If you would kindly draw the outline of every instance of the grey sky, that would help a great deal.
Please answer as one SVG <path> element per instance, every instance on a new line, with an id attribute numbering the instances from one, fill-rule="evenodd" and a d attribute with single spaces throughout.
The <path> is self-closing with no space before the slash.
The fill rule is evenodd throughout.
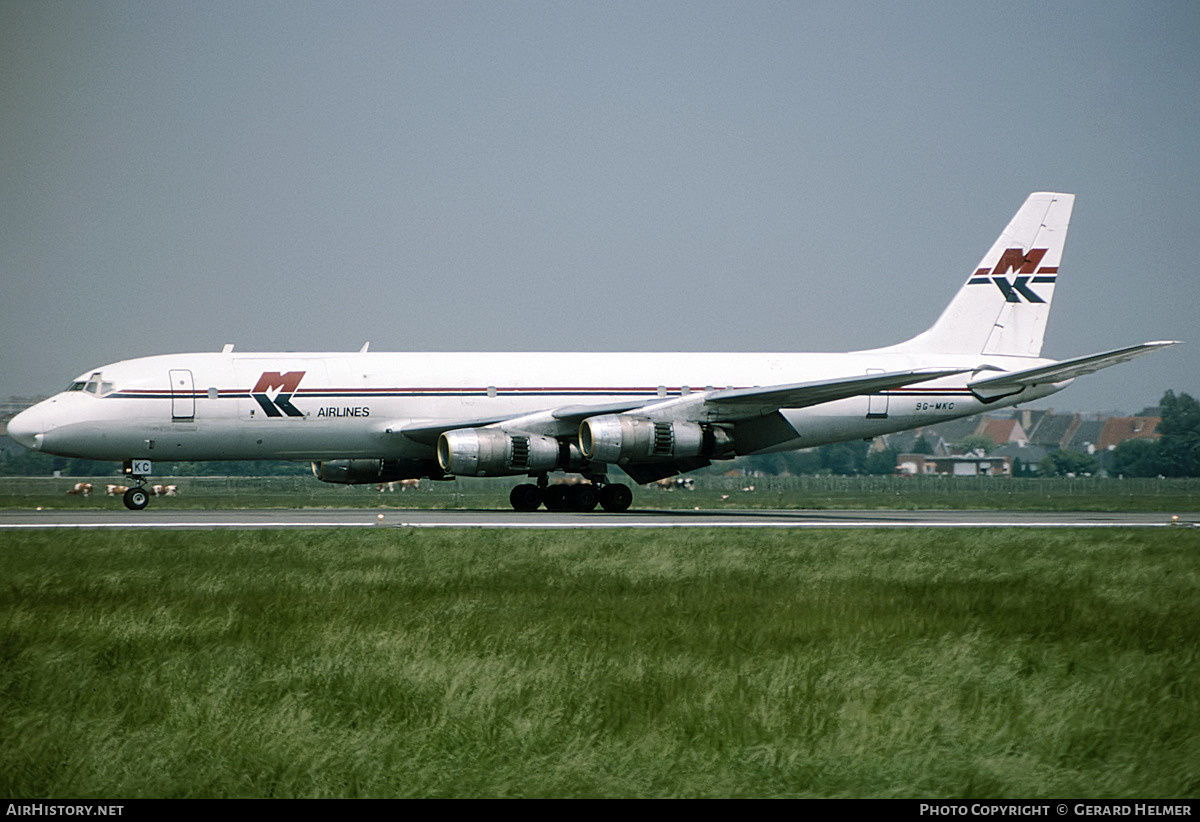
<path id="1" fill-rule="evenodd" d="M 1200 252 L 1200 5 L 1193 2 L 799 3 L 550 2 L 0 2 L 0 396 L 50 393 L 93 365 L 142 355 L 197 350 L 356 350 L 369 339 L 373 350 L 850 350 L 894 343 L 928 327 L 1030 191 L 1063 190 L 1078 195 L 1044 354 L 1062 358 L 1168 337 L 1191 343 L 1087 378 L 1043 404 L 1062 409 L 1136 411 L 1170 388 L 1200 396 L 1197 264 Z"/>

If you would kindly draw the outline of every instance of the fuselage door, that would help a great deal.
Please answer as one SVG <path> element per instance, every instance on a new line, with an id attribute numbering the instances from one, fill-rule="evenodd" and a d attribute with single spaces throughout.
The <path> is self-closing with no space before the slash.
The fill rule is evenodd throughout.
<path id="1" fill-rule="evenodd" d="M 171 389 L 172 411 L 172 420 L 179 421 L 193 421 L 195 416 L 195 402 L 193 376 L 191 371 L 187 369 L 171 369 L 169 374 Z"/>
<path id="2" fill-rule="evenodd" d="M 868 419 L 886 419 L 888 415 L 888 405 L 889 399 L 887 393 L 868 394 L 868 410 L 866 415 Z M 866 370 L 868 375 L 884 373 L 884 369 L 874 368 Z"/>

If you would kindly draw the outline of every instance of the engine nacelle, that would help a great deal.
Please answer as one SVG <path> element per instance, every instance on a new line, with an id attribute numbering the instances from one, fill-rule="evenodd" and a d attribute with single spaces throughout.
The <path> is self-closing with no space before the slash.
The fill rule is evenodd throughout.
<path id="1" fill-rule="evenodd" d="M 311 464 L 313 473 L 316 478 L 324 482 L 342 484 L 364 484 L 390 482 L 401 480 L 428 477 L 432 479 L 440 479 L 443 475 L 437 464 L 429 460 L 348 459 L 344 460 L 313 461 Z"/>
<path id="2" fill-rule="evenodd" d="M 623 464 L 674 460 L 691 457 L 720 458 L 733 455 L 733 440 L 724 429 L 699 423 L 680 421 L 656 421 L 645 417 L 617 414 L 588 418 L 580 425 L 579 442 L 584 457 L 597 462 Z"/>
<path id="3" fill-rule="evenodd" d="M 498 429 L 473 428 L 448 431 L 439 436 L 437 447 L 438 462 L 447 473 L 462 476 L 504 476 L 544 472 L 566 467 L 572 461 L 568 446 L 554 438 L 540 435 L 508 432 Z"/>

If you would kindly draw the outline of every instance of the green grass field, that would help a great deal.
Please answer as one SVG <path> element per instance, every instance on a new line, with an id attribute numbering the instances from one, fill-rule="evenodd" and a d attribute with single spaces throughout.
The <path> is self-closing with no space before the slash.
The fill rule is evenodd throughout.
<path id="1" fill-rule="evenodd" d="M 1200 479 L 1026 478 L 929 476 L 923 477 L 725 477 L 698 474 L 694 491 L 637 487 L 634 508 L 773 509 L 1007 509 L 1036 510 L 1200 512 Z M 280 477 L 206 477 L 156 478 L 153 482 L 178 484 L 179 496 L 153 498 L 153 507 L 196 509 L 325 507 L 400 508 L 509 508 L 508 494 L 519 478 L 468 479 L 446 482 L 423 482 L 417 490 L 381 494 L 372 486 L 341 486 L 324 484 L 308 475 Z M 0 478 L 0 508 L 120 508 L 121 499 L 105 495 L 105 484 L 117 479 L 93 478 L 94 492 L 90 497 L 68 494 L 77 478 Z"/>
<path id="2" fill-rule="evenodd" d="M 0 535 L 0 795 L 10 798 L 261 797 L 778 797 L 1195 797 L 1200 786 L 1200 532 L 1193 528 L 1101 530 L 807 531 L 713 530 L 517 532 L 457 531 L 25 532 Z"/>

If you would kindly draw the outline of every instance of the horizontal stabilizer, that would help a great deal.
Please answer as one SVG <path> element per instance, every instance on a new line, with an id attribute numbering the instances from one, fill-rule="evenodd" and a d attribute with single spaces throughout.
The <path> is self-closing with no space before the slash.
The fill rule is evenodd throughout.
<path id="1" fill-rule="evenodd" d="M 1154 341 L 1106 352 L 1069 359 L 1048 365 L 1014 372 L 1005 372 L 969 383 L 968 387 L 981 397 L 996 396 L 1015 392 L 1026 386 L 1061 382 L 1092 373 L 1097 371 L 1176 344 L 1179 341 Z"/>

